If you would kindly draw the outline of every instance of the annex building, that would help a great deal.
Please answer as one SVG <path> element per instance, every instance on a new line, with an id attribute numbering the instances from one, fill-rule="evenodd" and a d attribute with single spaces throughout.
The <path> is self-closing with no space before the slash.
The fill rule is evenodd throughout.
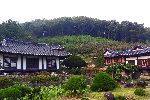
<path id="1" fill-rule="evenodd" d="M 104 52 L 105 64 L 106 66 L 116 63 L 120 63 L 125 64 L 129 63 L 130 64 L 137 65 L 141 71 L 142 70 L 144 72 L 150 72 L 150 47 L 137 46 L 135 47 L 134 48 L 123 51 L 116 51 L 108 49 Z"/>

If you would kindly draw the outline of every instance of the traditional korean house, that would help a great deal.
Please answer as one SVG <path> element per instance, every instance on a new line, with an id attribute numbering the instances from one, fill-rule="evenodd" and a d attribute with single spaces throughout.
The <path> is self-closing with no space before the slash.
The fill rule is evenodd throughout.
<path id="1" fill-rule="evenodd" d="M 125 57 L 119 54 L 122 52 L 112 50 L 110 49 L 106 49 L 105 53 L 104 51 L 105 65 L 108 65 L 106 66 L 116 63 L 120 63 L 125 64 Z"/>
<path id="2" fill-rule="evenodd" d="M 124 63 L 128 64 L 127 63 L 135 65 L 137 65 L 141 71 L 142 70 L 144 72 L 150 72 L 150 47 L 147 47 L 137 46 L 132 49 L 127 50 L 119 52 L 115 51 L 111 52 L 113 51 L 109 51 L 111 50 L 105 52 L 104 55 L 105 61 L 105 65 L 110 65 L 114 63 Z M 115 59 L 123 59 L 121 60 L 116 60 L 115 62 Z M 111 63 L 108 63 L 109 62 Z"/>
<path id="3" fill-rule="evenodd" d="M 71 54 L 63 49 L 65 48 L 59 45 L 49 45 L 45 43 L 38 43 L 21 41 L 17 40 L 9 39 L 4 39 L 1 41 L 0 48 L 0 62 L 1 66 L 0 69 L 4 71 L 4 72 L 8 72 L 31 71 L 40 71 L 44 70 L 49 71 L 55 71 L 60 69 L 60 62 L 65 58 L 71 55 Z"/>

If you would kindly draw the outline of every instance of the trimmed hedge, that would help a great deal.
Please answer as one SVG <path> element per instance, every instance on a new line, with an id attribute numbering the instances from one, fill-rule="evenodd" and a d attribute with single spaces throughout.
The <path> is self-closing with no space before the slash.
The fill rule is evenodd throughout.
<path id="1" fill-rule="evenodd" d="M 65 90 L 68 90 L 72 92 L 73 93 L 78 94 L 76 93 L 81 93 L 82 91 L 86 89 L 87 85 L 85 77 L 80 75 L 74 75 L 68 79 L 64 86 Z"/>
<path id="2" fill-rule="evenodd" d="M 36 76 L 30 77 L 29 80 L 30 83 L 46 83 L 49 82 L 47 83 L 52 82 L 56 82 L 60 80 L 59 76 L 55 76 L 45 75 L 38 75 Z"/>
<path id="3" fill-rule="evenodd" d="M 93 82 L 91 86 L 91 90 L 94 91 L 109 91 L 115 89 L 117 87 L 117 83 L 111 78 L 112 77 L 108 75 L 110 74 L 104 73 L 100 73 L 96 74 L 96 76 L 94 78 Z"/>
<path id="4" fill-rule="evenodd" d="M 14 99 L 17 100 L 15 99 L 20 98 L 26 96 L 26 94 L 30 94 L 32 91 L 30 87 L 26 86 L 15 86 L 7 88 L 3 89 L 0 89 L 0 99 L 4 99 L 5 98 L 10 99 Z"/>

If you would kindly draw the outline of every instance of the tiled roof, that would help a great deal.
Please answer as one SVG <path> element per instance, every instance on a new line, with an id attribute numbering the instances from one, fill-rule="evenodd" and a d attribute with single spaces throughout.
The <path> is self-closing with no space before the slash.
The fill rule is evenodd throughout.
<path id="1" fill-rule="evenodd" d="M 107 49 L 109 53 L 108 54 L 104 54 L 104 57 L 111 57 L 124 56 L 138 56 L 143 54 L 150 53 L 150 47 L 145 47 L 137 46 L 135 47 L 134 48 L 134 49 L 131 49 L 123 51 L 119 51 L 109 50 Z M 135 48 L 136 48 L 137 49 L 135 49 Z"/>
<path id="2" fill-rule="evenodd" d="M 41 43 L 29 42 L 22 41 L 10 39 L 3 39 L 2 43 L 1 41 L 0 50 L 1 52 L 5 52 L 19 54 L 24 54 L 35 55 L 39 55 L 54 56 L 67 56 L 71 55 L 71 54 L 63 49 L 65 48 L 59 45 L 55 46 L 57 45 L 49 45 L 45 43 Z"/>
<path id="3" fill-rule="evenodd" d="M 118 51 L 110 50 L 112 49 L 107 49 L 104 54 L 104 57 L 113 57 L 118 56 L 119 52 Z"/>

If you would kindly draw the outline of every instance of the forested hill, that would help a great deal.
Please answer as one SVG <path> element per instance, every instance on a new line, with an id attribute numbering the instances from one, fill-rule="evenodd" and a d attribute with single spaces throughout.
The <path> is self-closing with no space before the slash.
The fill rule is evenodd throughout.
<path id="1" fill-rule="evenodd" d="M 114 20 L 109 21 L 92 18 L 81 16 L 79 17 L 63 17 L 55 19 L 50 20 L 42 19 L 35 20 L 30 22 L 20 23 L 10 20 L 7 21 L 0 24 L 0 37 L 15 38 L 35 38 L 53 36 L 80 35 L 90 35 L 90 36 L 106 38 L 119 41 L 134 42 L 149 42 L 150 40 L 150 28 L 145 28 L 143 24 L 139 24 L 135 22 L 123 21 L 120 23 Z"/>

